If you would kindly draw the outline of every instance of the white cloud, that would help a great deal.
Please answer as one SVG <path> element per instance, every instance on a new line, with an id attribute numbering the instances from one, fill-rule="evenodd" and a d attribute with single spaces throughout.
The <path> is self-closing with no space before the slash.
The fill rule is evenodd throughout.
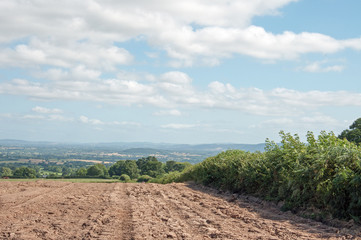
<path id="1" fill-rule="evenodd" d="M 22 79 L 15 79 L 10 82 L 0 84 L 0 93 L 18 95 L 24 95 L 36 99 L 54 100 L 58 99 L 65 100 L 69 100 L 92 101 L 126 105 L 137 104 L 150 104 L 160 106 L 166 106 L 165 100 L 161 96 L 157 95 L 153 86 L 144 84 L 131 80 L 105 79 L 101 79 L 97 81 L 92 81 L 88 82 L 84 81 L 56 81 L 43 84 Z"/>
<path id="2" fill-rule="evenodd" d="M 161 110 L 154 113 L 153 114 L 153 115 L 158 116 L 177 116 L 177 117 L 182 115 L 182 114 L 179 110 L 173 109 L 171 110 Z"/>
<path id="3" fill-rule="evenodd" d="M 344 66 L 339 64 L 334 65 L 330 65 L 329 66 L 328 61 L 316 61 L 318 62 L 314 62 L 302 68 L 299 68 L 303 71 L 310 72 L 341 72 L 343 71 L 345 67 Z"/>
<path id="4" fill-rule="evenodd" d="M 72 41 L 70 44 L 63 46 L 61 43 L 43 40 L 34 37 L 26 44 L 20 44 L 15 46 L 15 48 L 6 48 L 0 49 L 0 62 L 2 66 L 28 67 L 32 67 L 40 65 L 49 65 L 57 67 L 70 68 L 75 65 L 82 65 L 98 69 L 110 70 L 114 70 L 117 65 L 130 64 L 133 60 L 133 56 L 125 49 L 110 45 L 102 45 L 94 43 Z"/>
<path id="5" fill-rule="evenodd" d="M 53 121 L 68 122 L 72 122 L 75 120 L 71 117 L 68 117 L 56 114 L 53 114 L 48 116 L 48 120 Z"/>
<path id="6" fill-rule="evenodd" d="M 9 113 L 5 114 L 1 114 L 0 117 L 1 119 L 1 117 L 13 120 L 13 121 L 22 120 L 29 120 L 48 121 L 68 122 L 71 122 L 75 120 L 71 117 L 69 117 L 57 114 L 53 114 L 52 112 L 37 112 L 35 111 L 34 112 L 39 113 L 41 114 L 11 114 Z M 44 113 L 45 113 L 47 114 L 45 115 Z"/>
<path id="7" fill-rule="evenodd" d="M 211 128 L 207 128 L 206 130 L 207 132 L 222 133 L 226 133 L 239 134 L 243 134 L 246 132 L 239 130 L 235 129 L 223 128 L 217 128 L 212 126 Z"/>
<path id="8" fill-rule="evenodd" d="M 120 121 L 115 121 L 108 124 L 111 125 L 118 125 L 127 126 L 140 127 L 143 125 L 137 122 L 125 121 L 118 122 Z"/>
<path id="9" fill-rule="evenodd" d="M 141 124 L 136 122 L 122 121 L 121 122 L 119 121 L 105 122 L 98 119 L 91 119 L 85 116 L 80 116 L 79 119 L 80 122 L 86 124 L 94 125 L 98 126 L 102 125 L 115 126 L 119 125 L 123 126 L 140 127 L 141 125 Z"/>
<path id="10" fill-rule="evenodd" d="M 161 126 L 162 128 L 171 129 L 188 129 L 197 127 L 199 125 L 193 124 L 182 124 L 172 123 L 170 124 L 166 124 Z"/>
<path id="11" fill-rule="evenodd" d="M 187 0 L 176 2 L 172 2 L 165 0 L 155 0 L 151 1 L 143 0 L 132 1 L 96 0 L 91 1 L 71 0 L 57 1 L 53 0 L 45 1 L 29 1 L 25 2 L 8 0 L 3 0 L 0 5 L 3 13 L 0 20 L 10 23 L 1 26 L 3 32 L 8 32 L 8 36 L 2 36 L 1 40 L 9 40 L 35 34 L 47 37 L 49 32 L 60 38 L 72 36 L 78 39 L 94 38 L 99 41 L 118 39 L 125 39 L 136 36 L 140 33 L 146 34 L 150 31 L 165 28 L 169 30 L 169 25 L 188 25 L 195 24 L 201 26 L 238 27 L 248 26 L 254 16 L 277 14 L 277 9 L 297 0 L 256 0 L 252 1 L 242 0 L 223 1 Z M 17 21 L 6 21 L 12 19 Z M 18 27 L 13 28 L 12 24 Z M 28 24 L 29 22 L 38 24 Z"/>
<path id="12" fill-rule="evenodd" d="M 30 114 L 22 116 L 23 119 L 30 119 L 41 120 L 46 119 L 46 116 L 40 115 L 31 115 Z"/>
<path id="13" fill-rule="evenodd" d="M 162 109 L 154 115 L 180 115 L 179 108 L 202 109 L 225 109 L 259 115 L 290 116 L 299 115 L 310 110 L 314 111 L 321 107 L 328 106 L 334 107 L 355 106 L 361 106 L 361 94 L 347 91 L 300 91 L 283 88 L 277 88 L 267 91 L 255 88 L 237 88 L 230 84 L 215 82 L 210 83 L 206 89 L 198 89 L 193 86 L 191 77 L 182 72 L 169 72 L 156 77 L 151 81 L 140 82 L 126 79 L 99 79 L 95 81 L 54 81 L 42 83 L 29 81 L 21 79 L 15 79 L 9 82 L 0 83 L 0 94 L 23 95 L 33 99 L 52 100 L 68 100 L 87 101 L 128 106 L 154 106 Z M 49 109 L 35 108 L 34 111 L 43 112 L 60 113 L 55 109 Z"/>
<path id="14" fill-rule="evenodd" d="M 56 108 L 52 109 L 42 107 L 38 106 L 37 106 L 33 108 L 32 107 L 32 111 L 37 113 L 52 114 L 58 114 L 64 112 L 61 110 Z"/>
<path id="15" fill-rule="evenodd" d="M 335 118 L 325 115 L 318 113 L 308 113 L 301 117 L 290 117 L 274 118 L 267 120 L 261 122 L 261 123 L 252 125 L 251 128 L 282 129 L 294 129 L 311 130 L 312 128 L 316 128 L 321 129 L 326 127 L 331 128 L 337 128 L 345 126 L 344 122 L 335 119 Z"/>
<path id="16" fill-rule="evenodd" d="M 87 68 L 83 65 L 79 65 L 67 69 L 57 68 L 51 68 L 47 70 L 44 72 L 37 72 L 35 75 L 36 77 L 48 80 L 57 81 L 61 82 L 70 81 L 74 82 L 76 81 L 81 82 L 81 81 L 85 82 L 90 81 L 97 81 L 100 79 L 101 73 L 100 71 L 92 69 Z"/>
<path id="17" fill-rule="evenodd" d="M 177 71 L 171 71 L 173 72 L 168 72 L 161 75 L 160 80 L 166 82 L 181 85 L 188 85 L 192 83 L 192 79 L 185 73 Z"/>
<path id="18" fill-rule="evenodd" d="M 156 52 L 145 52 L 146 55 L 150 58 L 156 59 L 159 58 L 159 54 Z"/>
<path id="19" fill-rule="evenodd" d="M 316 125 L 318 124 L 321 125 L 334 126 L 339 124 L 339 121 L 329 116 L 321 115 L 318 115 L 314 116 L 309 116 L 303 117 L 300 119 L 302 123 Z"/>
<path id="20" fill-rule="evenodd" d="M 273 119 L 267 120 L 263 122 L 262 123 L 263 126 L 273 127 L 278 126 L 276 127 L 284 126 L 288 126 L 294 124 L 294 120 L 289 118 L 275 118 L 277 119 Z"/>
<path id="21" fill-rule="evenodd" d="M 80 122 L 87 124 L 96 125 L 104 125 L 105 123 L 100 120 L 96 119 L 89 119 L 88 117 L 84 116 L 80 116 L 80 119 L 79 117 Z"/>
<path id="22" fill-rule="evenodd" d="M 267 32 L 263 27 L 251 25 L 252 20 L 255 16 L 274 15 L 279 14 L 278 9 L 297 0 L 232 0 L 228 1 L 210 0 L 186 0 L 177 2 L 164 0 L 139 0 L 135 1 L 93 0 L 36 1 L 36 0 L 23 1 L 3 0 L 0 4 L 2 11 L 0 21 L 0 31 L 5 34 L 0 35 L 0 43 L 11 45 L 0 50 L 0 62 L 2 66 L 12 66 L 27 67 L 43 65 L 50 65 L 58 67 L 69 68 L 75 65 L 83 65 L 89 68 L 113 71 L 117 65 L 130 64 L 133 60 L 133 56 L 125 49 L 118 47 L 118 43 L 132 40 L 146 41 L 150 45 L 158 49 L 166 51 L 169 57 L 171 66 L 191 66 L 195 64 L 216 65 L 224 58 L 228 58 L 235 54 L 249 55 L 256 58 L 273 60 L 284 59 L 293 59 L 305 53 L 334 53 L 347 48 L 361 50 L 361 38 L 338 40 L 324 34 L 303 32 L 298 34 L 288 31 L 278 34 Z M 153 57 L 158 55 L 153 52 L 148 56 Z M 21 42 L 13 47 L 14 42 Z"/>
<path id="23" fill-rule="evenodd" d="M 350 39 L 342 41 L 345 46 L 349 48 L 352 48 L 357 50 L 361 50 L 361 38 L 357 38 L 359 39 Z"/>
<path id="24" fill-rule="evenodd" d="M 156 84 L 154 87 L 159 91 L 160 91 L 167 95 L 172 96 L 172 98 L 177 99 L 186 99 L 183 97 L 191 95 L 195 92 L 194 91 L 192 84 L 192 79 L 186 74 L 182 72 L 174 71 L 175 72 L 168 72 L 161 75 Z"/>
<path id="25" fill-rule="evenodd" d="M 0 116 L 0 118 L 4 118 L 9 119 L 13 117 L 13 114 L 9 113 L 1 113 Z"/>
<path id="26" fill-rule="evenodd" d="M 167 44 L 167 51 L 169 56 L 177 60 L 179 65 L 190 66 L 198 62 L 211 64 L 216 66 L 220 59 L 230 57 L 234 54 L 239 54 L 251 56 L 256 58 L 269 60 L 288 59 L 294 59 L 303 54 L 310 53 L 335 53 L 348 47 L 355 48 L 350 45 L 348 45 L 329 36 L 316 33 L 308 33 L 306 32 L 298 34 L 288 31 L 281 34 L 275 34 L 266 32 L 264 28 L 256 26 L 250 26 L 246 28 L 231 28 L 209 27 L 204 28 L 194 31 L 190 28 L 164 36 L 163 39 L 155 41 L 161 44 Z"/>

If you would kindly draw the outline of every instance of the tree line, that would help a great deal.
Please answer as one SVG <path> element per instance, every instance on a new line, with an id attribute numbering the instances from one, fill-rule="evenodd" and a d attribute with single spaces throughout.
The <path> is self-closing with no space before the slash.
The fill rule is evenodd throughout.
<path id="1" fill-rule="evenodd" d="M 78 168 L 71 167 L 71 165 L 63 166 L 49 166 L 45 169 L 51 171 L 51 173 L 47 175 L 41 174 L 40 168 L 37 166 L 24 166 L 9 168 L 11 167 L 0 167 L 0 177 L 21 178 L 35 178 L 39 177 L 56 178 L 108 178 L 119 179 L 123 181 L 142 181 L 146 182 L 154 178 L 159 178 L 174 172 L 181 172 L 192 164 L 185 162 L 167 161 L 164 163 L 160 162 L 155 156 L 148 156 L 150 157 L 141 158 L 137 160 L 121 160 L 110 166 L 106 166 L 100 163 L 89 166 L 82 166 Z"/>

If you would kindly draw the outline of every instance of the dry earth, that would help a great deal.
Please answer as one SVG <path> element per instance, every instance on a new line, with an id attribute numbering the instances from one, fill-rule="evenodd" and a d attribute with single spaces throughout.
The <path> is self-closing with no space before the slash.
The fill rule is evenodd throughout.
<path id="1" fill-rule="evenodd" d="M 351 228 L 340 228 L 327 226 L 317 222 L 279 211 L 275 206 L 261 202 L 251 198 L 237 196 L 229 194 L 220 194 L 215 190 L 191 184 L 170 184 L 166 185 L 121 183 L 73 183 L 52 181 L 20 182 L 0 181 L 0 239 L 193 239 L 292 239 L 361 239 L 361 229 L 358 225 Z"/>

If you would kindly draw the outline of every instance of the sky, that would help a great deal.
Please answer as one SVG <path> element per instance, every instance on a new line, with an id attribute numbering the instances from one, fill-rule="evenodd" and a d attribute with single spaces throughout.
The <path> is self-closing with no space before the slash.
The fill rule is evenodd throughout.
<path id="1" fill-rule="evenodd" d="M 313 131 L 316 135 L 323 131 L 339 133 L 360 116 L 361 104 L 361 14 L 361 0 L 185 0 L 181 1 L 159 0 L 0 0 L 0 139 L 17 139 L 33 141 L 80 142 L 152 142 L 197 144 L 202 143 L 262 143 L 268 138 L 279 142 L 279 130 L 306 137 L 307 131 Z"/>

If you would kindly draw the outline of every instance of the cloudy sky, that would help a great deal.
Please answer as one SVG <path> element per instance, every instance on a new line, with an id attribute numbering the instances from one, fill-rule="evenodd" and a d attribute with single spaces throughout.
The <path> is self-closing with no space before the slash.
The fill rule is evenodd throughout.
<path id="1" fill-rule="evenodd" d="M 308 130 L 318 133 L 322 130 L 333 131 L 337 134 L 361 115 L 361 29 L 360 0 L 193 0 L 174 1 L 164 0 L 0 0 L 0 139 L 14 139 L 71 142 L 98 142 L 137 141 L 183 143 L 261 143 L 267 138 L 278 141 L 278 131 L 283 130 L 304 136 Z"/>

